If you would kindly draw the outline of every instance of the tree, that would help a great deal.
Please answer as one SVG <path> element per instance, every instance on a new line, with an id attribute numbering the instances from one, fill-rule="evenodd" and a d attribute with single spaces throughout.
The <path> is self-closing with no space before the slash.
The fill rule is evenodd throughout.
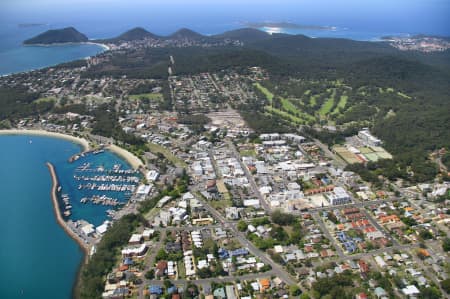
<path id="1" fill-rule="evenodd" d="M 291 285 L 289 288 L 290 295 L 293 296 L 298 296 L 302 293 L 300 288 L 296 285 Z"/>
<path id="2" fill-rule="evenodd" d="M 150 280 L 154 279 L 155 275 L 154 277 L 154 269 L 152 269 L 148 271 L 145 273 L 145 278 L 149 280 Z"/>
<path id="3" fill-rule="evenodd" d="M 245 221 L 241 220 L 237 223 L 237 229 L 242 232 L 246 231 L 248 226 L 248 225 Z"/>
<path id="4" fill-rule="evenodd" d="M 271 220 L 275 223 L 282 226 L 291 225 L 292 225 L 297 222 L 297 218 L 293 215 L 281 212 L 280 210 L 275 210 L 271 215 Z"/>
<path id="5" fill-rule="evenodd" d="M 155 261 L 167 260 L 168 256 L 167 252 L 163 249 L 161 248 L 158 252 L 155 258 Z"/>
<path id="6" fill-rule="evenodd" d="M 449 278 L 447 279 L 446 279 L 442 281 L 441 282 L 441 286 L 444 291 L 448 294 L 450 294 L 450 278 Z"/>
<path id="7" fill-rule="evenodd" d="M 434 238 L 433 237 L 432 233 L 431 233 L 427 230 L 422 230 L 419 235 L 420 235 L 421 238 L 425 240 L 430 239 Z"/>
<path id="8" fill-rule="evenodd" d="M 437 299 L 442 298 L 440 291 L 435 287 L 431 286 L 432 287 L 429 287 L 421 289 L 419 296 L 419 298 L 428 299 Z"/>
<path id="9" fill-rule="evenodd" d="M 446 237 L 443 241 L 442 247 L 445 252 L 449 252 L 450 250 L 450 238 L 448 237 Z"/>

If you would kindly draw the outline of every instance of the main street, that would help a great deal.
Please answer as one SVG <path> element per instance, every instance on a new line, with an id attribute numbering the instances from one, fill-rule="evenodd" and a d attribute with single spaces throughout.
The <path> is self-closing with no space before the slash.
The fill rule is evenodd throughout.
<path id="1" fill-rule="evenodd" d="M 233 152 L 233 156 L 239 161 L 240 165 L 244 172 L 251 186 L 253 192 L 259 200 L 266 213 L 270 214 L 271 210 L 267 202 L 259 191 L 259 189 L 255 181 L 253 176 L 250 172 L 247 167 L 243 162 L 240 155 L 237 150 L 234 144 L 228 139 L 227 138 L 226 142 L 228 146 L 232 151 Z"/>

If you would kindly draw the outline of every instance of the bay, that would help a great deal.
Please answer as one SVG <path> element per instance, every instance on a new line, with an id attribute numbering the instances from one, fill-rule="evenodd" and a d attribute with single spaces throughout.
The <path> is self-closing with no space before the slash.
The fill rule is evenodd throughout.
<path id="1" fill-rule="evenodd" d="M 81 151 L 81 146 L 62 139 L 47 137 L 19 135 L 2 135 L 0 139 L 0 216 L 1 222 L 0 229 L 2 239 L 0 249 L 0 262 L 3 270 L 0 274 L 0 298 L 14 299 L 19 298 L 70 298 L 77 272 L 83 257 L 83 253 L 76 243 L 63 231 L 56 221 L 50 196 L 51 178 L 45 162 L 50 162 L 54 165 L 62 192 L 68 194 L 72 207 L 71 219 L 75 221 L 83 219 L 97 226 L 107 219 L 106 210 L 111 209 L 105 206 L 79 203 L 83 196 L 102 194 L 117 198 L 124 203 L 126 196 L 104 192 L 77 190 L 78 182 L 73 178 L 81 164 L 88 163 L 94 167 L 129 169 L 129 165 L 121 158 L 109 151 L 95 155 L 87 155 L 72 163 L 67 162 L 69 158 Z"/>

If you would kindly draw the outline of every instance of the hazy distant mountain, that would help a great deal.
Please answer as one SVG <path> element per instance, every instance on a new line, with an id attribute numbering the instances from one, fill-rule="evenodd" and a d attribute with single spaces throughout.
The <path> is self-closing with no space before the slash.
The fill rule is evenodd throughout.
<path id="1" fill-rule="evenodd" d="M 67 43 L 72 43 L 87 42 L 88 40 L 87 36 L 81 33 L 71 26 L 66 28 L 53 30 L 49 30 L 34 37 L 30 39 L 24 41 L 24 44 L 30 45 L 35 44 L 44 44 Z"/>
<path id="2" fill-rule="evenodd" d="M 217 35 L 212 36 L 215 38 L 224 39 L 226 39 L 239 40 L 243 42 L 254 42 L 262 40 L 268 39 L 272 36 L 266 32 L 257 29 L 251 28 L 244 28 L 240 29 L 228 31 Z"/>

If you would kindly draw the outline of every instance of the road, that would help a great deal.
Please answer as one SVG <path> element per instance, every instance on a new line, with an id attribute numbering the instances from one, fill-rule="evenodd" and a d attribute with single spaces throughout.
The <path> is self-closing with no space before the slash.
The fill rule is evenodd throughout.
<path id="1" fill-rule="evenodd" d="M 256 273 L 233 276 L 235 275 L 206 278 L 202 279 L 200 278 L 196 278 L 192 280 L 184 279 L 174 280 L 170 280 L 173 284 L 178 285 L 186 285 L 190 282 L 197 284 L 202 284 L 214 282 L 234 282 L 237 280 L 251 280 L 263 278 L 269 278 L 277 274 L 271 270 L 266 272 L 260 273 Z M 149 280 L 147 285 L 164 285 L 164 280 Z"/>
<path id="2" fill-rule="evenodd" d="M 149 250 L 151 250 L 150 254 L 147 254 L 144 261 L 145 269 L 141 272 L 144 274 L 152 268 L 153 268 L 153 263 L 158 252 L 159 248 L 162 248 L 162 243 L 165 238 L 165 232 L 162 232 L 159 237 L 159 240 L 155 243 L 153 244 Z M 140 299 L 144 299 L 143 291 L 145 288 L 151 281 L 146 279 L 142 276 L 143 282 L 139 287 L 139 292 L 138 290 L 139 297 Z"/>
<path id="3" fill-rule="evenodd" d="M 253 190 L 253 192 L 259 200 L 266 213 L 270 214 L 271 210 L 271 209 L 267 202 L 259 191 L 259 189 L 255 181 L 253 176 L 250 172 L 247 167 L 243 162 L 240 155 L 237 150 L 233 143 L 228 139 L 227 138 L 226 142 L 229 148 L 233 153 L 233 155 L 239 162 Z"/>
<path id="4" fill-rule="evenodd" d="M 273 274 L 277 276 L 288 284 L 290 285 L 298 283 L 282 268 L 282 266 L 276 263 L 268 257 L 268 255 L 257 248 L 249 241 L 243 233 L 238 230 L 235 223 L 227 221 L 219 212 L 212 207 L 207 202 L 202 199 L 198 201 L 202 202 L 203 206 L 210 212 L 212 216 L 219 220 L 222 225 L 224 229 L 228 229 L 232 231 L 237 240 L 245 247 L 256 257 L 260 258 L 262 262 L 271 266 L 272 268 Z"/>
<path id="5" fill-rule="evenodd" d="M 355 202 L 347 204 L 327 206 L 321 207 L 310 208 L 306 211 L 310 212 L 327 211 L 338 209 L 350 208 L 355 207 L 361 208 L 362 207 L 374 205 L 378 205 L 390 202 L 395 199 L 390 198 L 392 199 L 386 199 L 369 201 L 359 202 Z M 300 214 L 303 212 L 299 210 L 295 210 L 297 211 L 293 211 L 290 213 L 296 214 Z"/>
<path id="6" fill-rule="evenodd" d="M 333 154 L 328 148 L 328 147 L 318 140 L 316 139 L 314 139 L 315 144 L 320 147 L 323 152 L 330 158 L 334 161 L 336 162 L 337 166 L 341 167 L 342 168 L 346 168 L 344 167 L 348 164 L 346 163 L 336 155 Z"/>
<path id="7" fill-rule="evenodd" d="M 345 255 L 342 249 L 338 243 L 337 245 L 336 239 L 332 236 L 331 235 L 329 231 L 326 227 L 323 221 L 318 213 L 316 212 L 317 213 L 312 213 L 312 216 L 313 218 L 320 227 L 322 231 L 325 235 L 326 237 L 331 243 L 334 247 L 337 253 L 340 258 L 344 258 L 346 256 Z"/>
<path id="8" fill-rule="evenodd" d="M 390 233 L 386 231 L 384 227 L 383 227 L 369 214 L 367 210 L 363 209 L 362 208 L 362 213 L 366 215 L 367 218 L 375 228 L 384 234 L 388 240 L 392 241 L 392 243 L 396 246 L 400 245 L 396 239 L 392 237 Z"/>

